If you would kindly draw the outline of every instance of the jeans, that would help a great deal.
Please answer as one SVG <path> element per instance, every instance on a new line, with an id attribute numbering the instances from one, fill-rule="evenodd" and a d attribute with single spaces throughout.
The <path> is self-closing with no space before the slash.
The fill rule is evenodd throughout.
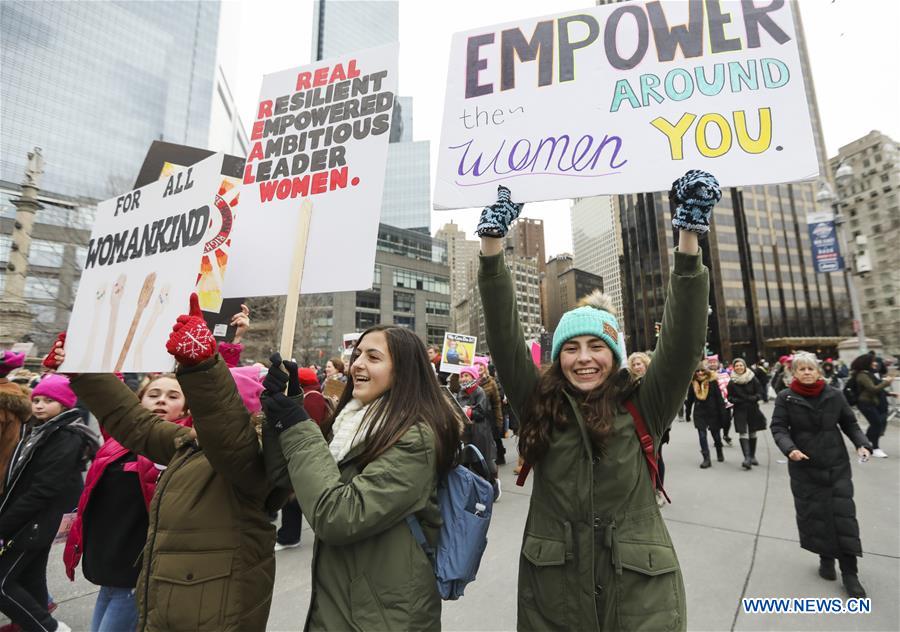
<path id="1" fill-rule="evenodd" d="M 91 632 L 118 632 L 135 630 L 138 620 L 137 604 L 133 588 L 126 588 L 101 586 L 94 609 L 91 627 Z"/>
<path id="2" fill-rule="evenodd" d="M 698 429 L 699 443 L 703 454 L 709 454 L 709 448 L 707 436 L 707 431 Z M 720 429 L 717 427 L 713 428 L 711 427 L 707 430 L 712 434 L 715 447 L 722 447 L 720 433 Z"/>
<path id="3" fill-rule="evenodd" d="M 879 446 L 879 437 L 884 434 L 887 422 L 887 414 L 879 411 L 877 407 L 869 404 L 859 403 L 857 407 L 864 416 L 869 424 L 866 431 L 866 435 L 875 450 Z"/>

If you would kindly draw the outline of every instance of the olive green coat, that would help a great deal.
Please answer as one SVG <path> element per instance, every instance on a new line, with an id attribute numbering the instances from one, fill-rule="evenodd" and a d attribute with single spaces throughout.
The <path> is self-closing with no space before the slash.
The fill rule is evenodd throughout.
<path id="1" fill-rule="evenodd" d="M 685 589 L 676 555 L 656 502 L 655 492 L 630 414 L 620 406 L 604 456 L 594 454 L 577 404 L 569 397 L 568 424 L 561 430 L 553 430 L 548 454 L 533 468 L 533 489 L 521 550 L 518 584 L 518 630 L 686 630 Z M 699 257 L 676 252 L 659 341 L 648 372 L 633 397 L 657 445 L 680 406 L 703 347 L 707 316 L 708 274 Z M 521 416 L 526 401 L 539 379 L 520 325 L 511 277 L 501 255 L 481 257 L 479 284 L 485 314 L 488 344 L 511 406 Z"/>
<path id="2" fill-rule="evenodd" d="M 158 483 L 149 509 L 150 521 L 136 592 L 140 617 L 138 630 L 175 632 L 193 630 L 263 631 L 268 617 L 275 574 L 274 529 L 268 518 L 266 503 L 272 489 L 266 478 L 258 438 L 224 361 L 219 356 L 183 371 L 177 376 L 192 412 L 197 441 L 191 439 L 190 429 L 166 421 L 142 407 L 129 388 L 110 374 L 85 374 L 72 379 L 72 389 L 100 421 L 106 431 L 128 449 L 166 467 Z M 271 495 L 269 509 L 278 508 L 277 492 Z"/>
<path id="3" fill-rule="evenodd" d="M 433 432 L 426 424 L 420 423 L 408 430 L 393 447 L 361 469 L 356 458 L 364 446 L 358 445 L 337 465 L 318 426 L 311 422 L 303 422 L 284 431 L 279 440 L 287 462 L 287 470 L 303 513 L 316 535 L 312 563 L 312 595 L 305 630 L 358 631 L 440 630 L 441 602 L 433 569 L 424 552 L 415 540 L 405 520 L 410 513 L 416 514 L 429 541 L 436 544 L 442 519 L 437 504 L 437 466 Z M 270 475 L 277 481 L 280 475 L 270 467 Z M 267 444 L 271 436 L 268 430 L 264 436 Z"/>

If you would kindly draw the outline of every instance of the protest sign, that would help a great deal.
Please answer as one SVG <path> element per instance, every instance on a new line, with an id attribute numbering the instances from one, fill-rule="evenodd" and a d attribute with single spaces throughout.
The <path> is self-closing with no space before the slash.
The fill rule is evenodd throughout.
<path id="1" fill-rule="evenodd" d="M 371 286 L 391 118 L 396 93 L 398 44 L 371 49 L 264 76 L 257 111 L 250 135 L 251 146 L 244 171 L 241 197 L 242 221 L 236 228 L 231 269 L 227 278 L 226 296 L 286 295 L 293 289 L 305 293 L 359 290 Z M 335 248 L 350 254 L 339 267 L 333 264 Z M 304 228 L 302 222 L 308 222 L 308 233 L 298 240 Z M 295 280 L 291 275 L 302 267 Z"/>
<path id="2" fill-rule="evenodd" d="M 199 267 L 197 290 L 200 306 L 207 324 L 215 337 L 221 341 L 231 340 L 235 333 L 235 327 L 230 325 L 231 318 L 245 301 L 243 297 L 223 299 L 222 291 L 231 245 L 231 234 L 237 214 L 235 209 L 238 205 L 240 192 L 240 181 L 245 162 L 243 158 L 225 154 L 222 163 L 221 173 L 222 178 L 215 196 L 215 211 L 211 219 L 212 225 Z M 140 170 L 134 186 L 138 188 L 157 180 L 166 179 L 216 153 L 208 150 L 156 140 L 152 142 Z"/>
<path id="3" fill-rule="evenodd" d="M 222 180 L 221 171 L 224 154 L 216 154 L 176 174 L 99 204 L 67 333 L 66 348 L 68 358 L 60 370 L 74 372 L 98 372 L 119 371 L 138 372 L 171 370 L 175 363 L 164 347 L 176 317 L 187 312 L 189 296 L 196 287 L 198 266 L 209 238 L 215 206 L 214 197 Z"/>
<path id="4" fill-rule="evenodd" d="M 474 362 L 477 337 L 447 332 L 445 333 L 441 356 L 440 372 L 453 373 L 459 373 Z"/>
<path id="5" fill-rule="evenodd" d="M 482 206 L 494 202 L 498 183 L 508 186 L 518 202 L 635 192 L 669 190 L 673 181 L 691 168 L 713 172 L 724 187 L 785 182 L 814 178 L 819 171 L 790 2 L 652 2 L 635 0 L 554 16 L 529 19 L 455 34 L 452 43 L 433 203 L 436 209 Z"/>
<path id="6" fill-rule="evenodd" d="M 808 232 L 812 250 L 812 256 L 816 272 L 823 273 L 840 271 L 844 269 L 844 263 L 841 254 L 833 214 L 829 212 L 813 213 L 808 215 Z"/>

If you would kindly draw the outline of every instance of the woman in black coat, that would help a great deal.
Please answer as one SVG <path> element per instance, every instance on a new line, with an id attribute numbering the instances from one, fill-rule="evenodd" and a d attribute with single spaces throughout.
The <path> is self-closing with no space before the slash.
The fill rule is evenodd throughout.
<path id="1" fill-rule="evenodd" d="M 788 467 L 796 512 L 801 547 L 820 555 L 819 575 L 826 579 L 835 580 L 835 558 L 839 561 L 844 586 L 850 597 L 866 597 L 866 592 L 858 580 L 857 560 L 862 554 L 858 523 L 856 519 L 850 463 L 841 430 L 856 446 L 860 459 L 867 460 L 872 447 L 859 427 L 854 414 L 840 391 L 827 385 L 821 375 L 814 355 L 803 352 L 796 355 L 793 362 L 794 381 L 776 399 L 771 428 L 777 446 L 789 459 Z"/>
<path id="2" fill-rule="evenodd" d="M 759 402 L 765 399 L 764 387 L 757 379 L 754 373 L 748 369 L 745 361 L 741 358 L 736 358 L 732 365 L 733 370 L 728 391 L 728 399 L 733 405 L 732 413 L 735 428 L 738 434 L 744 457 L 742 467 L 749 471 L 752 465 L 759 465 L 755 455 L 757 443 L 756 433 L 766 429 L 766 419 L 759 407 Z"/>
<path id="3" fill-rule="evenodd" d="M 730 414 L 726 407 L 724 399 L 718 386 L 716 374 L 708 370 L 706 364 L 702 362 L 695 371 L 686 399 L 685 412 L 687 421 L 691 421 L 691 417 L 698 432 L 699 441 L 703 460 L 700 466 L 703 470 L 711 466 L 707 435 L 707 431 L 712 434 L 717 454 L 717 461 L 724 462 L 724 456 L 722 448 L 721 431 L 726 425 Z"/>

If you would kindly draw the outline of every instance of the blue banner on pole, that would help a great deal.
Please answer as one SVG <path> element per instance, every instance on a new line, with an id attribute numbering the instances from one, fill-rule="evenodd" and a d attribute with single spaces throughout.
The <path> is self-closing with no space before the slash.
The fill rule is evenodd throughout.
<path id="1" fill-rule="evenodd" d="M 832 218 L 826 219 L 819 221 L 808 221 L 808 229 L 812 250 L 812 254 L 816 272 L 823 273 L 842 271 L 844 267 L 844 262 L 840 250 L 835 223 Z"/>

